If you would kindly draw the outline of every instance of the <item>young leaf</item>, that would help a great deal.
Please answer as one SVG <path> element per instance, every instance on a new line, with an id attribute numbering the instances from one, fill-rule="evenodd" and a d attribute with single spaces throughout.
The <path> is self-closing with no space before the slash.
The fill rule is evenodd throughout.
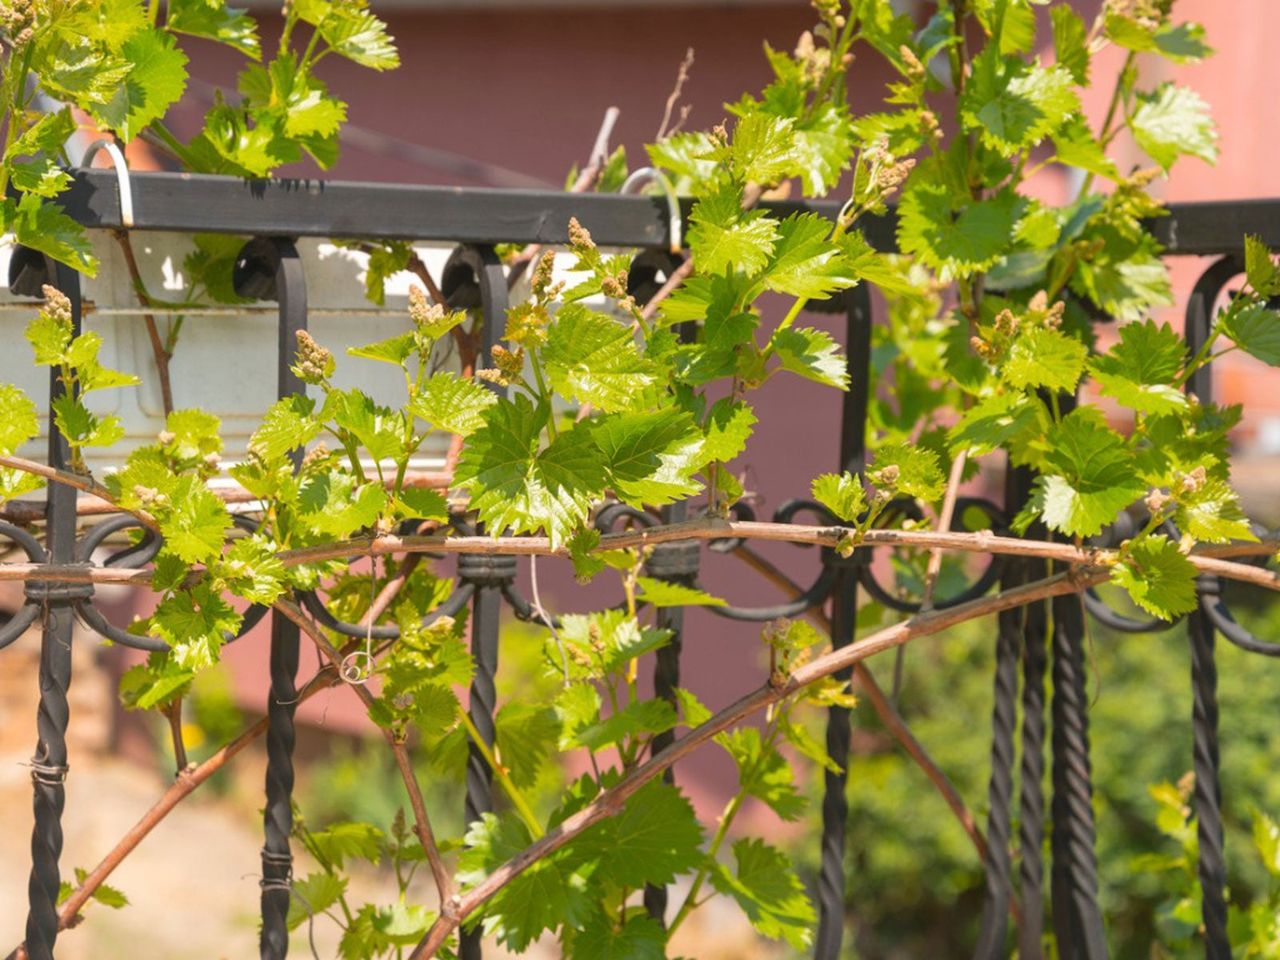
<path id="1" fill-rule="evenodd" d="M 927 448 L 903 443 L 891 443 L 880 446 L 876 451 L 872 469 L 869 474 L 877 485 L 885 485 L 904 495 L 925 500 L 936 500 L 945 492 L 946 480 L 938 464 L 937 454 Z"/>
<path id="2" fill-rule="evenodd" d="M 161 519 L 161 531 L 165 539 L 164 548 L 188 564 L 207 563 L 221 552 L 227 531 L 231 528 L 231 518 L 223 501 L 208 489 L 197 476 L 188 475 L 180 478 L 174 486 Z"/>
<path id="3" fill-rule="evenodd" d="M 87 104 L 89 111 L 105 126 L 115 131 L 125 141 L 131 140 L 153 121 L 162 117 L 171 105 L 181 98 L 186 85 L 188 57 L 177 47 L 172 35 L 153 29 L 145 29 L 133 35 L 122 47 L 122 56 L 130 65 L 128 76 L 116 89 L 114 96 L 101 105 Z"/>
<path id="4" fill-rule="evenodd" d="M 1014 227 L 1020 216 L 1023 201 L 1010 191 L 1001 192 L 991 199 L 968 203 L 958 210 L 946 186 L 915 178 L 904 194 L 899 207 L 898 242 L 902 252 L 917 256 L 924 264 L 957 278 L 967 277 L 990 267 L 998 261 L 1012 241 Z"/>
<path id="5" fill-rule="evenodd" d="M 19 387 L 4 382 L 0 387 L 0 453 L 11 454 L 24 444 L 39 434 L 39 423 L 35 404 Z"/>
<path id="6" fill-rule="evenodd" d="M 692 475 L 706 462 L 703 437 L 690 415 L 673 409 L 648 412 L 612 414 L 595 421 L 591 427 L 591 434 L 609 472 L 609 484 L 620 499 L 636 506 L 667 504 L 692 495 L 701 488 Z"/>
<path id="7" fill-rule="evenodd" d="M 1040 327 L 1033 327 L 1018 335 L 1011 346 L 1008 358 L 1001 367 L 1001 376 L 1011 385 L 1019 389 L 1044 388 L 1058 392 L 1073 392 L 1083 372 L 1088 351 L 1084 344 L 1074 337 L 1057 330 Z"/>
<path id="8" fill-rule="evenodd" d="M 1056 5 L 1050 11 L 1053 34 L 1054 48 L 1057 64 L 1067 70 L 1075 84 L 1079 86 L 1089 86 L 1090 53 L 1087 44 L 1087 30 L 1083 20 L 1069 5 Z"/>
<path id="9" fill-rule="evenodd" d="M 1047 422 L 1044 406 L 1038 398 L 1017 392 L 988 395 L 964 412 L 948 433 L 950 448 L 954 451 L 968 449 L 973 456 L 981 456 L 1010 445 L 1023 434 L 1041 429 Z"/>
<path id="10" fill-rule="evenodd" d="M 821 330 L 793 326 L 776 331 L 771 340 L 771 345 L 776 352 L 783 368 L 819 383 L 842 390 L 848 390 L 850 378 L 846 360 L 839 352 L 839 347 L 828 334 Z"/>
<path id="11" fill-rule="evenodd" d="M 1093 537 L 1115 519 L 1116 515 L 1144 493 L 1145 489 L 1137 473 L 1134 457 L 1120 436 L 1104 424 L 1091 408 L 1079 408 L 1050 430 L 1047 440 L 1048 450 L 1045 456 L 1047 475 L 1037 478 L 1032 503 L 1049 528 L 1072 536 Z"/>
<path id="12" fill-rule="evenodd" d="M 286 923 L 289 930 L 294 930 L 310 919 L 317 919 L 326 911 L 335 904 L 346 891 L 347 879 L 326 871 L 314 871 L 300 880 L 293 880 L 290 904 Z"/>
<path id="13" fill-rule="evenodd" d="M 602 912 L 595 912 L 572 940 L 572 960 L 666 960 L 666 932 L 659 921 L 647 916 L 629 916 L 620 929 L 615 929 L 613 921 Z"/>
<path id="14" fill-rule="evenodd" d="M 1272 366 L 1280 366 L 1280 314 L 1261 303 L 1248 303 L 1237 307 L 1233 306 L 1222 313 L 1218 321 L 1221 331 L 1247 353 Z"/>
<path id="15" fill-rule="evenodd" d="M 641 591 L 641 600 L 657 608 L 692 606 L 725 606 L 727 601 L 701 590 L 675 583 L 643 576 L 636 579 Z"/>
<path id="16" fill-rule="evenodd" d="M 743 838 L 732 845 L 737 868 L 733 871 L 717 863 L 710 879 L 718 891 L 735 899 L 757 931 L 775 940 L 784 940 L 796 950 L 806 950 L 810 947 L 817 916 L 803 885 L 785 854 L 756 838 Z"/>
<path id="17" fill-rule="evenodd" d="M 1181 155 L 1194 155 L 1211 164 L 1217 160 L 1217 133 L 1205 102 L 1191 89 L 1166 82 L 1151 94 L 1139 94 L 1139 105 L 1131 121 L 1134 137 L 1139 146 L 1167 172 Z"/>
<path id="18" fill-rule="evenodd" d="M 554 389 L 583 403 L 589 403 L 606 413 L 631 409 L 641 402 L 649 388 L 657 383 L 658 371 L 654 363 L 641 355 L 629 327 L 609 317 L 578 304 L 564 304 L 550 327 L 542 356 L 551 385 Z"/>
<path id="19" fill-rule="evenodd" d="M 757 419 L 749 404 L 726 397 L 716 401 L 706 417 L 703 457 L 707 462 L 727 462 L 741 454 L 745 448 Z"/>
<path id="20" fill-rule="evenodd" d="M 737 765 L 741 784 L 748 794 L 766 803 L 778 816 L 787 821 L 796 821 L 803 815 L 808 803 L 796 787 L 790 764 L 775 748 L 766 746 L 757 727 L 743 727 L 718 735 L 717 740 L 729 753 Z"/>
<path id="21" fill-rule="evenodd" d="M 1151 319 L 1143 323 L 1131 323 L 1120 327 L 1120 340 L 1105 355 L 1093 358 L 1090 367 L 1103 395 L 1112 397 L 1122 404 L 1140 413 L 1160 414 L 1178 411 L 1186 407 L 1186 396 L 1173 385 L 1186 359 L 1186 346 L 1167 324 L 1157 326 Z"/>
<path id="22" fill-rule="evenodd" d="M 1196 609 L 1197 599 L 1195 587 L 1196 569 L 1173 541 L 1162 534 L 1144 536 L 1130 544 L 1112 571 L 1111 581 L 1124 588 L 1134 602 L 1148 612 L 1167 621 Z"/>
<path id="23" fill-rule="evenodd" d="M 830 222 L 816 213 L 791 215 L 779 223 L 777 228 L 778 238 L 769 261 L 759 279 L 767 289 L 797 297 L 819 299 L 854 285 L 858 278 L 851 270 L 851 265 L 843 255 L 841 247 L 828 239 L 832 229 Z"/>
<path id="24" fill-rule="evenodd" d="M 450 372 L 441 372 L 429 377 L 410 404 L 410 410 L 417 416 L 439 429 L 465 437 L 469 436 L 483 424 L 483 414 L 497 399 L 493 392 L 471 380 L 461 378 Z"/>
<path id="25" fill-rule="evenodd" d="M 702 857 L 702 829 L 689 802 L 676 787 L 655 779 L 644 786 L 628 799 L 621 813 L 583 833 L 576 845 L 578 849 L 600 859 L 595 875 L 596 880 L 636 889 L 646 884 L 666 884 L 698 864 Z"/>
<path id="26" fill-rule="evenodd" d="M 1071 74 L 1063 67 L 1021 66 L 1001 72 L 980 66 L 995 52 L 981 54 L 970 83 L 966 85 L 960 104 L 961 117 L 970 128 L 976 130 L 986 146 L 1006 156 L 1011 156 L 1035 145 L 1059 128 L 1066 120 L 1081 110 Z"/>
<path id="27" fill-rule="evenodd" d="M 813 480 L 811 486 L 812 494 L 817 501 L 828 508 L 837 518 L 848 523 L 856 523 L 865 508 L 865 493 L 861 479 L 847 472 L 838 475 L 829 473 L 820 475 Z"/>
<path id="28" fill-rule="evenodd" d="M 713 275 L 740 270 L 755 274 L 765 268 L 780 235 L 779 224 L 759 210 L 742 210 L 740 191 L 726 185 L 715 193 L 703 199 L 693 208 L 687 238 L 694 261 L 700 274 Z"/>
<path id="29" fill-rule="evenodd" d="M 629 738 L 662 733 L 673 729 L 678 721 L 675 709 L 664 699 L 633 702 L 610 716 L 575 731 L 572 738 L 574 744 L 595 751 L 620 743 Z"/>

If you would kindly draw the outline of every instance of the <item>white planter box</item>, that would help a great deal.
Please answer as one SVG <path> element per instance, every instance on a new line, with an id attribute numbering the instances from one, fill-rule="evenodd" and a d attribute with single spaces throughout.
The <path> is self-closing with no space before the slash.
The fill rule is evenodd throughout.
<path id="1" fill-rule="evenodd" d="M 246 310 L 215 316 L 191 315 L 185 320 L 169 367 L 175 408 L 201 408 L 221 418 L 226 461 L 242 458 L 249 436 L 277 394 L 277 317 L 275 303 L 264 303 Z M 346 348 L 386 338 L 409 329 L 406 295 L 413 278 L 405 272 L 388 283 L 386 308 L 374 308 L 364 297 L 365 254 L 306 238 L 297 244 L 306 275 L 310 331 L 337 359 L 336 385 L 361 387 L 381 403 L 398 407 L 405 401 L 403 378 L 387 365 L 346 355 Z M 151 442 L 164 427 L 163 405 L 150 343 L 118 242 L 96 232 L 92 236 L 100 264 L 97 278 L 82 278 L 82 292 L 87 304 L 83 328 L 100 332 L 103 338 L 102 360 L 106 365 L 141 376 L 141 386 L 94 392 L 85 401 L 94 412 L 120 415 L 127 437 L 111 450 L 86 449 L 86 458 L 96 475 L 119 464 L 132 448 Z M 0 381 L 20 385 L 44 412 L 47 405 L 49 370 L 34 366 L 32 350 L 22 334 L 37 307 L 18 307 L 6 286 L 0 294 Z M 183 235 L 138 232 L 131 239 L 147 288 L 154 296 L 179 300 L 185 289 L 180 267 L 193 244 Z M 413 467 L 433 470 L 441 465 L 448 438 L 434 435 Z M 419 253 L 436 278 L 450 252 L 449 248 L 422 248 Z M 44 461 L 47 444 L 44 434 L 20 453 Z M 12 246 L 0 247 L 0 267 L 7 279 Z M 169 317 L 157 315 L 162 334 Z"/>

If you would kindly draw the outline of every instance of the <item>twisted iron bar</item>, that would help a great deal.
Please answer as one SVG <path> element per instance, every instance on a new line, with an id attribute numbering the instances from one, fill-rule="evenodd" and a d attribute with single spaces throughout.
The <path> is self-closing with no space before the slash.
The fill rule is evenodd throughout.
<path id="1" fill-rule="evenodd" d="M 1015 760 L 1014 738 L 1017 712 L 1017 669 L 1023 630 L 1021 611 L 1014 610 L 999 615 L 995 655 L 991 763 L 988 791 L 987 855 L 985 865 L 986 892 L 977 945 L 974 952 L 975 960 L 996 960 L 1004 955 L 1012 887 L 1012 864 L 1010 850 L 1013 784 Z M 1006 496 L 1010 509 L 1018 507 L 1025 496 L 1025 478 L 1009 467 Z M 1028 582 L 1026 563 L 1005 564 L 1001 586 L 1003 590 Z"/>

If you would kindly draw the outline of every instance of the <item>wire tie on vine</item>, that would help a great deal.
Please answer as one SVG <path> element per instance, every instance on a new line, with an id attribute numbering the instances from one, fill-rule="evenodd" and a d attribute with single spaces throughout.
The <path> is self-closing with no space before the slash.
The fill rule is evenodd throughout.
<path id="1" fill-rule="evenodd" d="M 338 673 L 346 683 L 353 685 L 364 685 L 373 675 L 375 663 L 372 642 L 372 634 L 374 615 L 374 606 L 377 600 L 377 557 L 371 553 L 371 596 L 370 605 L 366 618 L 365 650 L 353 652 L 342 659 Z"/>
<path id="2" fill-rule="evenodd" d="M 666 200 L 669 218 L 669 251 L 674 254 L 681 253 L 683 246 L 683 224 L 679 197 L 676 193 L 672 184 L 665 174 L 653 167 L 643 167 L 635 170 L 625 180 L 619 190 L 619 194 L 627 194 L 636 185 L 646 182 L 656 182 L 662 190 Z"/>
<path id="3" fill-rule="evenodd" d="M 81 159 L 81 167 L 90 167 L 94 158 L 100 150 L 104 151 L 110 156 L 116 177 L 121 223 L 125 229 L 133 228 L 135 223 L 130 174 L 124 155 L 115 143 L 106 139 L 99 139 L 90 144 L 86 149 Z"/>

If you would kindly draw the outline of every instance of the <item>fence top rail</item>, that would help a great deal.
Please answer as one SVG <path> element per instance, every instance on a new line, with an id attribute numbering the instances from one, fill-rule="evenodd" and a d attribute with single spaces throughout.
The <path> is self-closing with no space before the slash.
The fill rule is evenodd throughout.
<path id="1" fill-rule="evenodd" d="M 647 247 L 664 245 L 668 234 L 668 212 L 660 197 L 467 187 L 452 187 L 310 179 L 245 180 L 227 176 L 150 172 L 132 174 L 133 229 L 301 237 L 390 239 L 426 242 L 493 244 L 565 244 L 569 217 L 577 217 L 603 246 Z M 1170 255 L 1216 255 L 1240 251 L 1244 234 L 1257 234 L 1271 247 L 1280 247 L 1280 202 L 1280 198 L 1173 203 L 1167 214 L 1148 222 L 1152 233 Z M 57 199 L 69 216 L 89 229 L 124 229 L 116 175 L 110 170 L 76 169 L 69 189 Z M 863 222 L 868 241 L 880 250 L 893 251 L 896 219 L 892 212 Z M 809 210 L 834 219 L 841 204 L 833 201 L 774 201 L 761 205 L 782 215 Z"/>

